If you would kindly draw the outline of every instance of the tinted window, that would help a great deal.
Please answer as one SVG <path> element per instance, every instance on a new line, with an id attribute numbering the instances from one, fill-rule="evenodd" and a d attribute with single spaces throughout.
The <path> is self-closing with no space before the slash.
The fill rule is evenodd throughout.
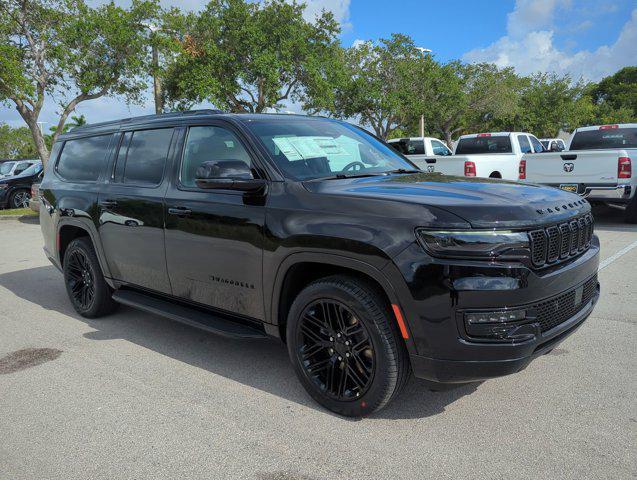
<path id="1" fill-rule="evenodd" d="M 487 136 L 483 137 L 476 137 L 462 138 L 460 139 L 456 148 L 456 154 L 480 154 L 503 153 L 511 153 L 512 151 L 511 144 L 509 136 Z"/>
<path id="2" fill-rule="evenodd" d="M 541 143 L 537 138 L 531 135 L 529 137 L 531 141 L 533 148 L 536 153 L 538 153 L 546 151 L 546 150 Z"/>
<path id="3" fill-rule="evenodd" d="M 251 167 L 252 163 L 249 155 L 237 137 L 230 131 L 224 128 L 215 126 L 198 126 L 189 128 L 188 135 L 184 152 L 180 175 L 181 184 L 188 187 L 194 187 L 195 183 L 196 171 L 203 162 L 211 161 L 237 160 L 242 161 Z"/>
<path id="4" fill-rule="evenodd" d="M 316 118 L 292 118 L 283 120 L 257 120 L 246 122 L 246 126 L 258 137 L 282 172 L 289 178 L 301 180 L 339 176 L 380 174 L 397 169 L 413 170 L 415 167 L 398 155 L 396 151 L 362 130 L 343 122 Z"/>
<path id="5" fill-rule="evenodd" d="M 422 155 L 425 154 L 424 141 L 420 140 L 401 139 L 388 144 L 397 151 L 405 155 L 414 155 L 418 154 Z"/>
<path id="6" fill-rule="evenodd" d="M 5 162 L 0 165 L 0 174 L 6 175 L 6 174 L 10 173 L 15 164 L 15 162 Z"/>
<path id="7" fill-rule="evenodd" d="M 571 141 L 570 150 L 605 149 L 637 148 L 637 128 L 621 128 L 613 129 L 593 130 L 577 132 Z"/>
<path id="8" fill-rule="evenodd" d="M 548 149 L 549 147 L 549 141 L 547 140 L 541 140 L 542 145 L 546 148 Z"/>
<path id="9" fill-rule="evenodd" d="M 96 181 L 105 165 L 106 157 L 111 135 L 97 136 L 66 141 L 65 143 L 57 165 L 57 171 L 61 177 L 73 181 Z"/>
<path id="10" fill-rule="evenodd" d="M 115 180 L 130 184 L 154 186 L 161 182 L 172 136 L 172 129 L 151 130 L 136 131 L 131 134 L 125 134 L 118 153 L 115 174 Z"/>
<path id="11" fill-rule="evenodd" d="M 522 153 L 531 153 L 532 151 L 531 145 L 526 135 L 518 135 L 517 138 L 519 143 L 520 149 Z"/>
<path id="12" fill-rule="evenodd" d="M 431 140 L 432 149 L 434 155 L 439 155 L 444 156 L 451 155 L 451 151 L 441 142 L 437 140 Z"/>

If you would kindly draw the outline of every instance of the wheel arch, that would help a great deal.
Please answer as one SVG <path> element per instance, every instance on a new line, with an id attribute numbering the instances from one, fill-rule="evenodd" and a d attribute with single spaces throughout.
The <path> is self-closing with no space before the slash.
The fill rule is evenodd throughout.
<path id="1" fill-rule="evenodd" d="M 90 239 L 107 282 L 111 287 L 110 275 L 110 271 L 100 243 L 98 233 L 85 222 L 78 219 L 70 218 L 66 218 L 58 223 L 56 238 L 56 253 L 59 264 L 62 269 L 64 254 L 69 245 L 75 238 L 86 237 Z"/>
<path id="2" fill-rule="evenodd" d="M 498 171 L 497 170 L 492 172 L 491 173 L 489 177 L 489 178 L 493 178 L 502 179 L 502 174 Z"/>
<path id="3" fill-rule="evenodd" d="M 276 327 L 275 333 L 285 342 L 285 330 L 289 308 L 299 292 L 315 279 L 337 274 L 348 275 L 364 279 L 378 288 L 379 293 L 383 294 L 390 305 L 400 305 L 395 290 L 387 277 L 377 268 L 365 262 L 338 255 L 324 253 L 302 252 L 293 254 L 285 258 L 278 268 L 273 287 L 269 313 L 270 322 Z M 411 337 L 406 342 L 409 350 Z"/>

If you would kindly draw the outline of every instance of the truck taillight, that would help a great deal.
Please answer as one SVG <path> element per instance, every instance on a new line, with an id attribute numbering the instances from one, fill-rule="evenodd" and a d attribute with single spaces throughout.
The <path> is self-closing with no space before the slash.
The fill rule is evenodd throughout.
<path id="1" fill-rule="evenodd" d="M 476 175 L 476 167 L 474 162 L 472 161 L 465 161 L 464 166 L 464 175 L 468 177 L 475 177 Z"/>
<path id="2" fill-rule="evenodd" d="M 519 166 L 519 179 L 522 180 L 526 179 L 526 160 L 521 160 Z"/>
<path id="3" fill-rule="evenodd" d="M 618 178 L 622 179 L 631 178 L 632 172 L 631 159 L 628 157 L 618 157 Z"/>
<path id="4" fill-rule="evenodd" d="M 599 127 L 599 130 L 602 130 L 615 129 L 619 128 L 619 125 L 615 124 L 616 125 L 603 125 Z"/>

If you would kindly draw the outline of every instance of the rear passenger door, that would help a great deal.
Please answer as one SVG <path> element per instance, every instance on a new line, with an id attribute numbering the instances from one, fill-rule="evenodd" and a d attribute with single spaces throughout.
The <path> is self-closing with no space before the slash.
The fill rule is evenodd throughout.
<path id="1" fill-rule="evenodd" d="M 99 215 L 99 230 L 102 243 L 112 276 L 117 280 L 163 293 L 171 293 L 166 267 L 164 247 L 164 208 L 163 199 L 167 189 L 167 165 L 172 143 L 173 127 L 121 132 L 110 175 L 100 192 L 98 201 Z"/>

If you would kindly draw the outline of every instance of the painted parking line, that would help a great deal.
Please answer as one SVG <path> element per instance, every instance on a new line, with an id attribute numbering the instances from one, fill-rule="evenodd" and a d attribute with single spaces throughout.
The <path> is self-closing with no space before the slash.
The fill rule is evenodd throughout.
<path id="1" fill-rule="evenodd" d="M 606 259 L 601 262 L 599 266 L 599 270 L 602 270 L 627 253 L 633 249 L 637 247 L 637 241 L 635 241 Z"/>

